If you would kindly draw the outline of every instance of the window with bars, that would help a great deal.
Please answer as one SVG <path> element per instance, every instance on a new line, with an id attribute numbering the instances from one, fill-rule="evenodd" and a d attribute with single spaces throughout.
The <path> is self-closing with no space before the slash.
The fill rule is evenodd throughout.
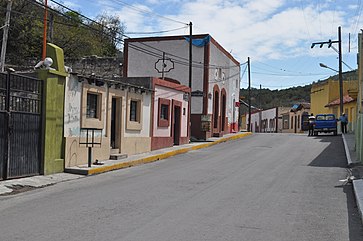
<path id="1" fill-rule="evenodd" d="M 87 106 L 86 117 L 89 118 L 99 118 L 99 110 L 98 106 L 99 99 L 99 95 L 94 93 L 87 93 Z"/>
<path id="2" fill-rule="evenodd" d="M 130 103 L 130 121 L 139 122 L 138 115 L 138 101 L 134 100 L 131 100 Z"/>
<path id="3" fill-rule="evenodd" d="M 169 99 L 159 98 L 158 101 L 158 126 L 161 127 L 168 127 L 170 123 L 170 101 Z"/>

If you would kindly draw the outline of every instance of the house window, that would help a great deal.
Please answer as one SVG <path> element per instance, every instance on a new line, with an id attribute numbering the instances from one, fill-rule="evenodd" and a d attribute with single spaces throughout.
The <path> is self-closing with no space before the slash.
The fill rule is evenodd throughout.
<path id="1" fill-rule="evenodd" d="M 169 118 L 169 106 L 164 104 L 161 104 L 160 119 L 164 120 L 168 120 Z"/>
<path id="2" fill-rule="evenodd" d="M 289 129 L 293 129 L 293 116 L 291 116 L 291 128 Z"/>
<path id="3" fill-rule="evenodd" d="M 99 95 L 97 94 L 91 93 L 87 93 L 87 108 L 86 117 L 89 118 L 99 118 L 99 112 L 98 107 Z"/>
<path id="4" fill-rule="evenodd" d="M 141 131 L 143 127 L 143 110 L 144 112 L 143 105 L 143 97 L 141 94 L 128 92 L 128 95 L 127 100 L 126 129 L 129 130 L 137 131 Z"/>
<path id="5" fill-rule="evenodd" d="M 131 100 L 130 103 L 130 121 L 137 122 L 139 122 L 138 113 L 139 109 L 138 111 L 138 101 L 135 100 Z"/>
<path id="6" fill-rule="evenodd" d="M 161 127 L 168 127 L 170 124 L 170 101 L 169 99 L 159 98 L 158 101 L 158 126 Z"/>

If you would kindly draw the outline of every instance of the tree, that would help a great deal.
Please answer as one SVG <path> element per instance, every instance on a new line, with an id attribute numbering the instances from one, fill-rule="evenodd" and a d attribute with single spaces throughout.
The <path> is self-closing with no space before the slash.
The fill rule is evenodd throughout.
<path id="1" fill-rule="evenodd" d="M 92 21 L 82 16 L 80 13 L 72 11 L 65 11 L 60 8 L 54 9 L 50 8 L 48 12 L 53 15 L 52 29 L 48 30 L 53 32 L 52 42 L 62 48 L 66 58 L 81 58 L 85 56 L 96 55 L 110 57 L 115 57 L 119 49 L 125 27 L 118 17 L 105 14 L 98 16 L 96 21 Z M 44 10 L 39 3 L 25 0 L 14 1 L 10 26 L 6 62 L 7 64 L 26 65 L 30 59 L 40 60 L 41 57 L 43 36 L 43 20 Z M 0 22 L 4 22 L 6 10 L 6 2 L 2 1 L 0 4 Z"/>

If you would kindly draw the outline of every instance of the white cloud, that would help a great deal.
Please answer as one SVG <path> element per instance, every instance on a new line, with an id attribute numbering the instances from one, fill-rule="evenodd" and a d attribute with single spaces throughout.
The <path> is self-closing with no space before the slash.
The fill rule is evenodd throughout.
<path id="1" fill-rule="evenodd" d="M 152 31 L 168 30 L 183 27 L 180 23 L 169 21 L 151 14 L 144 14 L 148 11 L 187 23 L 193 21 L 193 34 L 204 33 L 209 33 L 228 51 L 233 49 L 233 54 L 242 60 L 251 55 L 256 59 L 277 59 L 288 58 L 311 54 L 310 46 L 313 41 L 323 41 L 336 38 L 337 34 L 337 26 L 341 25 L 350 31 L 362 22 L 353 17 L 348 17 L 347 8 L 343 8 L 344 5 L 332 5 L 331 0 L 321 1 L 318 5 L 304 4 L 297 0 L 290 1 L 284 0 L 206 0 L 184 1 L 169 0 L 165 1 L 153 0 L 146 0 L 143 5 L 133 5 L 134 9 L 121 4 L 115 5 L 116 1 L 108 0 L 102 0 L 102 5 L 106 10 L 120 17 L 122 21 L 126 22 L 127 32 Z M 326 55 L 329 51 L 318 50 L 315 55 Z M 163 7 L 168 8 L 169 16 L 161 12 Z M 187 30 L 182 30 L 174 34 L 187 34 Z M 170 15 L 171 5 L 175 11 Z"/>

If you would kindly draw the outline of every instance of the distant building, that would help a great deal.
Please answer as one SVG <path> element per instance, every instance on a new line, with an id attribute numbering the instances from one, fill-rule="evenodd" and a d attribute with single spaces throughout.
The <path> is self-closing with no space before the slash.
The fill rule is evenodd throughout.
<path id="1" fill-rule="evenodd" d="M 285 133 L 301 133 L 308 130 L 308 117 L 310 114 L 310 103 L 299 103 L 301 104 L 296 104 L 288 111 L 284 113 L 282 113 L 282 132 Z"/>
<path id="2" fill-rule="evenodd" d="M 336 75 L 322 81 L 313 84 L 311 90 L 311 111 L 314 115 L 319 114 L 328 113 L 335 114 L 338 118 L 340 115 L 340 110 L 339 83 L 338 76 Z M 347 129 L 351 131 L 355 129 L 356 117 L 356 101 L 358 93 L 358 74 L 357 70 L 347 72 L 343 73 L 343 112 L 347 114 L 349 123 Z"/>
<path id="3" fill-rule="evenodd" d="M 288 111 L 290 110 L 290 108 L 284 107 L 276 107 L 271 109 L 263 110 L 254 110 L 251 114 L 251 132 L 260 132 L 266 133 L 281 132 L 283 128 L 283 122 L 282 115 Z M 246 117 L 246 124 L 250 123 L 249 122 L 249 117 L 247 112 Z"/>

